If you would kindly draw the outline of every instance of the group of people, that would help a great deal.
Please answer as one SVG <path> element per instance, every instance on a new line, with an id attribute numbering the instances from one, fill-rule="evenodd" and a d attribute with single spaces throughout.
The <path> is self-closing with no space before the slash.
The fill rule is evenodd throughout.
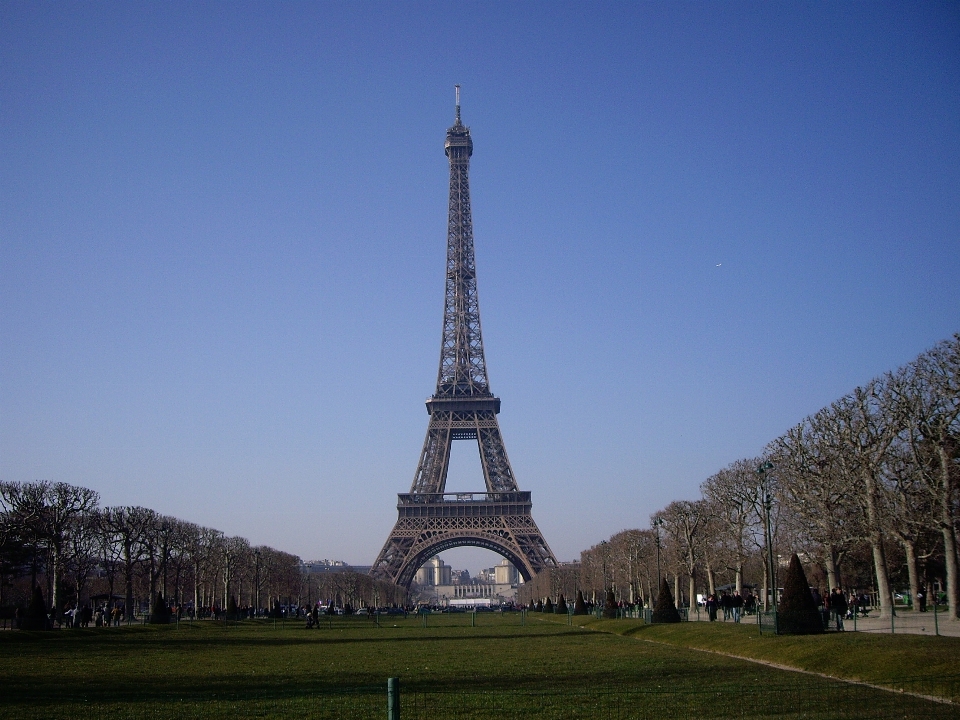
<path id="1" fill-rule="evenodd" d="M 105 604 L 99 605 L 95 610 L 86 604 L 82 607 L 75 607 L 69 608 L 62 614 L 62 623 L 64 627 L 87 628 L 92 622 L 98 627 L 119 626 L 124 614 L 124 608 L 118 605 L 110 608 Z"/>
<path id="2" fill-rule="evenodd" d="M 722 613 L 724 622 L 732 618 L 735 623 L 739 623 L 743 614 L 752 612 L 756 605 L 756 601 L 753 595 L 748 591 L 744 597 L 737 590 L 732 595 L 724 590 L 718 596 L 712 593 L 705 599 L 705 607 L 710 621 L 717 621 L 718 611 Z"/>
<path id="3" fill-rule="evenodd" d="M 844 619 L 851 619 L 859 612 L 862 616 L 866 615 L 871 606 L 870 597 L 865 594 L 860 595 L 852 591 L 847 595 L 839 588 L 835 588 L 829 593 L 813 588 L 811 592 L 815 603 L 819 608 L 825 629 L 829 627 L 832 617 L 836 631 L 844 631 Z"/>
<path id="4" fill-rule="evenodd" d="M 93 623 L 97 627 L 120 626 L 125 611 L 121 604 L 110 608 L 105 604 L 92 608 L 87 603 L 82 606 L 69 606 L 59 615 L 51 609 L 47 614 L 48 627 L 87 628 Z M 14 614 L 14 627 L 20 627 L 24 618 L 24 608 L 17 608 Z"/>

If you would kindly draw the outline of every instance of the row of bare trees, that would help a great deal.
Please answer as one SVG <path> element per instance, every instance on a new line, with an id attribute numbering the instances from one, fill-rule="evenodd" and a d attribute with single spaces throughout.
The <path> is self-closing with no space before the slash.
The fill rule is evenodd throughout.
<path id="1" fill-rule="evenodd" d="M 728 583 L 740 591 L 747 582 L 764 587 L 761 596 L 766 598 L 780 560 L 798 552 L 828 587 L 872 589 L 884 615 L 893 609 L 894 583 L 915 598 L 937 580 L 945 591 L 951 619 L 959 617 L 958 536 L 960 522 L 960 336 L 956 334 L 900 369 L 876 378 L 814 414 L 768 444 L 761 457 L 737 460 L 703 481 L 699 500 L 676 500 L 652 515 L 649 529 L 626 530 L 583 552 L 577 572 L 558 573 L 540 583 L 563 584 L 569 591 L 612 588 L 628 603 L 650 598 L 658 575 L 673 575 L 675 594 L 689 602 L 699 590 L 714 594 L 719 584 Z"/>
<path id="2" fill-rule="evenodd" d="M 265 546 L 253 547 L 246 538 L 227 536 L 220 531 L 161 514 L 144 507 L 100 507 L 96 491 L 64 483 L 41 481 L 28 483 L 0 482 L 0 606 L 22 602 L 36 583 L 45 584 L 54 612 L 62 612 L 65 606 L 88 602 L 95 589 L 111 600 L 116 590 L 122 587 L 126 617 L 132 620 L 137 603 L 156 597 L 158 591 L 173 604 L 202 608 L 226 608 L 231 596 L 240 604 L 260 609 L 283 597 L 299 599 L 303 584 L 299 557 Z"/>
<path id="3" fill-rule="evenodd" d="M 396 607 L 404 605 L 408 599 L 407 590 L 391 582 L 375 579 L 368 574 L 349 570 L 338 570 L 329 572 L 310 573 L 304 577 L 305 585 L 301 592 L 301 597 L 304 604 L 312 606 L 317 603 L 326 606 L 349 607 L 353 609 L 370 608 Z"/>

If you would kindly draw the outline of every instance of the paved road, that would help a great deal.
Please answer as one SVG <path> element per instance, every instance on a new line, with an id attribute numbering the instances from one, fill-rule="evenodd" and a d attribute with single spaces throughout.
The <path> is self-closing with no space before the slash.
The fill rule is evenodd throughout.
<path id="1" fill-rule="evenodd" d="M 935 620 L 933 610 L 923 613 L 899 609 L 894 617 L 892 626 L 889 618 L 880 618 L 876 612 L 866 617 L 858 617 L 854 620 L 844 620 L 845 631 L 851 631 L 890 634 L 916 634 L 960 637 L 960 621 L 949 621 L 946 612 L 940 609 Z M 701 611 L 699 618 L 695 612 L 691 616 L 691 621 L 708 621 L 706 613 Z M 745 624 L 757 624 L 756 616 L 745 616 L 741 622 Z M 721 613 L 716 622 L 723 622 Z"/>
<path id="2" fill-rule="evenodd" d="M 877 617 L 857 618 L 855 628 L 852 620 L 846 620 L 844 624 L 847 630 L 856 630 L 861 632 L 882 633 L 893 633 L 933 635 L 937 634 L 947 636 L 960 637 L 960 622 L 949 620 L 946 612 L 938 612 L 935 620 L 933 612 L 898 611 L 891 624 L 890 619 Z"/>

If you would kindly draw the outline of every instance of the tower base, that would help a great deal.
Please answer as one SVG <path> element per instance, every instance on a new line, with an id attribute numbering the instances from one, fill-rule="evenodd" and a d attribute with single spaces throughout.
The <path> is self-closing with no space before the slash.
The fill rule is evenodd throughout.
<path id="1" fill-rule="evenodd" d="M 417 570 L 431 557 L 454 547 L 473 546 L 488 549 L 508 559 L 527 582 L 544 568 L 556 566 L 556 561 L 532 517 L 531 492 L 514 491 L 497 493 L 398 494 L 398 520 L 371 570 L 372 576 L 390 580 L 403 587 L 409 587 Z"/>

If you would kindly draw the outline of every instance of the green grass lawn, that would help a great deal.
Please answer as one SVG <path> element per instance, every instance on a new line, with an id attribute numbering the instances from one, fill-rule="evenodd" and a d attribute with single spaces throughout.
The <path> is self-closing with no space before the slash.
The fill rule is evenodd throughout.
<path id="1" fill-rule="evenodd" d="M 577 626 L 631 637 L 652 642 L 725 653 L 846 679 L 862 681 L 898 689 L 914 689 L 960 702 L 960 638 L 900 634 L 896 636 L 851 632 L 806 636 L 786 636 L 760 635 L 756 625 L 751 623 L 683 623 L 671 625 L 644 625 L 642 621 L 620 620 L 602 620 L 574 617 Z M 565 618 L 549 619 L 565 624 Z"/>
<path id="2" fill-rule="evenodd" d="M 262 717 L 384 718 L 386 678 L 401 677 L 403 718 L 652 718 L 697 716 L 767 718 L 806 717 L 830 718 L 959 717 L 958 707 L 794 673 L 691 649 L 695 645 L 801 666 L 823 662 L 835 656 L 866 654 L 889 675 L 900 662 L 912 663 L 907 674 L 940 677 L 954 668 L 959 646 L 952 638 L 823 636 L 816 638 L 759 638 L 754 627 L 700 623 L 645 627 L 634 621 L 582 621 L 588 627 L 566 626 L 564 619 L 530 614 L 523 626 L 518 615 L 478 614 L 475 628 L 469 615 L 431 615 L 425 628 L 419 618 L 383 618 L 379 629 L 365 618 L 338 618 L 333 627 L 306 630 L 302 623 L 247 623 L 229 626 L 209 622 L 160 627 L 142 626 L 36 633 L 0 632 L 0 718 L 173 717 L 179 718 Z M 863 665 L 839 659 L 834 667 L 860 673 Z M 858 675 L 876 682 L 881 676 Z"/>

